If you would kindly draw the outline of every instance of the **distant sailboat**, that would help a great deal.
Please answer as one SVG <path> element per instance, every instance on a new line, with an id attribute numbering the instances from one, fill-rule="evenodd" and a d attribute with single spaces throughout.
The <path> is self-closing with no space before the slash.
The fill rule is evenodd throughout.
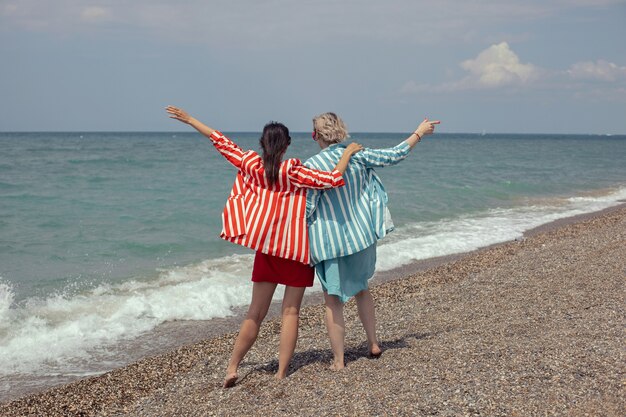
<path id="1" fill-rule="evenodd" d="M 486 135 L 486 131 L 487 130 L 483 129 L 481 135 L 481 136 L 485 136 Z"/>

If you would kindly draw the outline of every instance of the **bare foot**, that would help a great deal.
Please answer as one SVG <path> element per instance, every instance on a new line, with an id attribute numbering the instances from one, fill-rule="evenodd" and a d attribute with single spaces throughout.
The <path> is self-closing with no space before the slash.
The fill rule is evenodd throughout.
<path id="1" fill-rule="evenodd" d="M 234 373 L 227 374 L 226 378 L 224 379 L 223 388 L 230 388 L 234 386 L 238 378 L 238 374 L 236 372 Z"/>
<path id="2" fill-rule="evenodd" d="M 345 367 L 346 366 L 342 363 L 333 363 L 330 367 L 330 369 L 334 371 L 338 371 L 344 369 Z"/>
<path id="3" fill-rule="evenodd" d="M 375 344 L 371 346 L 369 352 L 369 356 L 372 358 L 378 358 L 381 356 L 382 352 L 381 348 L 377 345 L 379 344 Z"/>
<path id="4" fill-rule="evenodd" d="M 275 377 L 277 380 L 281 380 L 286 378 L 288 375 L 288 374 L 287 370 L 283 369 L 280 368 L 280 365 L 279 368 L 277 372 L 276 371 Z"/>

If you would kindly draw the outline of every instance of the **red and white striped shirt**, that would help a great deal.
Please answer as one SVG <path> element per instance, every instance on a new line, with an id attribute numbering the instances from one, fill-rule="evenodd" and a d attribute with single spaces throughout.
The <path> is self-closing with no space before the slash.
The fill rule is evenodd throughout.
<path id="1" fill-rule="evenodd" d="M 261 156 L 252 150 L 244 151 L 219 131 L 215 131 L 209 136 L 217 150 L 233 165 L 239 170 L 233 187 L 222 214 L 223 227 L 220 237 L 231 242 L 268 254 L 309 264 L 309 243 L 306 220 L 306 188 L 322 189 L 343 186 L 345 182 L 340 172 L 336 170 L 329 172 L 315 170 L 303 166 L 299 159 L 288 159 L 281 163 L 278 178 L 274 185 L 270 186 L 264 174 L 265 170 Z"/>

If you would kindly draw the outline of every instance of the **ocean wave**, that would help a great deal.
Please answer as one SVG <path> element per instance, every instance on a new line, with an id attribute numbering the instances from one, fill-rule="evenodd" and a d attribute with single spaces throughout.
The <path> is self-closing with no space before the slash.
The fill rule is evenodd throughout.
<path id="1" fill-rule="evenodd" d="M 10 308 L 13 303 L 14 297 L 14 293 L 10 285 L 2 281 L 2 277 L 0 277 L 0 332 L 2 329 L 3 324 L 7 323 L 8 312 Z"/>
<path id="2" fill-rule="evenodd" d="M 597 211 L 619 204 L 626 199 L 626 186 L 594 193 L 590 195 L 555 198 L 548 200 L 542 200 L 542 204 L 530 204 L 519 207 L 490 209 L 485 212 L 432 222 L 413 223 L 404 226 L 382 241 L 378 248 L 377 271 L 390 270 L 415 261 L 454 254 L 467 252 L 494 244 L 505 242 L 522 237 L 525 232 L 539 226 L 559 219 Z"/>
<path id="3" fill-rule="evenodd" d="M 0 283 L 0 375 L 18 374 L 23 373 L 45 375 L 57 373 L 69 367 L 76 372 L 89 372 L 88 359 L 94 355 L 106 359 L 110 347 L 124 340 L 130 339 L 155 328 L 159 324 L 172 320 L 203 320 L 231 315 L 233 307 L 247 304 L 251 296 L 250 278 L 253 255 L 234 255 L 214 260 L 208 260 L 197 264 L 160 271 L 157 279 L 149 281 L 133 280 L 116 285 L 102 284 L 88 291 L 77 294 L 70 290 L 43 298 L 29 298 L 15 306 L 13 292 L 8 284 Z M 282 294 L 277 291 L 276 298 Z"/>

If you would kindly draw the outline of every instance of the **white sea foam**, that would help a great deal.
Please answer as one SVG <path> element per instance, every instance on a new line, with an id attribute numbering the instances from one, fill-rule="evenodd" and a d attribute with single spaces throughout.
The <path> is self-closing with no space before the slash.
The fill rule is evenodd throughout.
<path id="1" fill-rule="evenodd" d="M 436 222 L 423 222 L 406 225 L 393 233 L 378 246 L 377 271 L 386 271 L 419 260 L 466 252 L 494 244 L 520 238 L 525 231 L 558 219 L 601 210 L 618 204 L 626 198 L 626 187 L 601 195 L 572 197 L 552 200 L 550 204 L 534 205 L 503 209 L 491 209 L 484 213 L 464 216 L 454 219 L 446 219 Z"/>
<path id="2" fill-rule="evenodd" d="M 249 255 L 235 255 L 214 260 L 208 260 L 198 264 L 161 271 L 157 279 L 150 281 L 131 281 L 118 285 L 101 285 L 94 289 L 77 295 L 58 294 L 44 299 L 32 298 L 13 306 L 13 293 L 8 285 L 0 283 L 0 375 L 19 373 L 54 374 L 70 366 L 77 372 L 81 373 L 81 359 L 87 359 L 94 354 L 106 356 L 107 347 L 121 340 L 131 338 L 152 329 L 161 323 L 171 320 L 203 320 L 231 315 L 233 307 L 248 304 L 251 294 L 250 275 L 253 257 Z M 276 298 L 282 296 L 277 290 Z"/>
<path id="3" fill-rule="evenodd" d="M 0 277 L 0 332 L 2 328 L 1 326 L 8 321 L 8 313 L 11 306 L 14 298 L 14 294 L 10 285 L 2 281 L 2 277 Z"/>

